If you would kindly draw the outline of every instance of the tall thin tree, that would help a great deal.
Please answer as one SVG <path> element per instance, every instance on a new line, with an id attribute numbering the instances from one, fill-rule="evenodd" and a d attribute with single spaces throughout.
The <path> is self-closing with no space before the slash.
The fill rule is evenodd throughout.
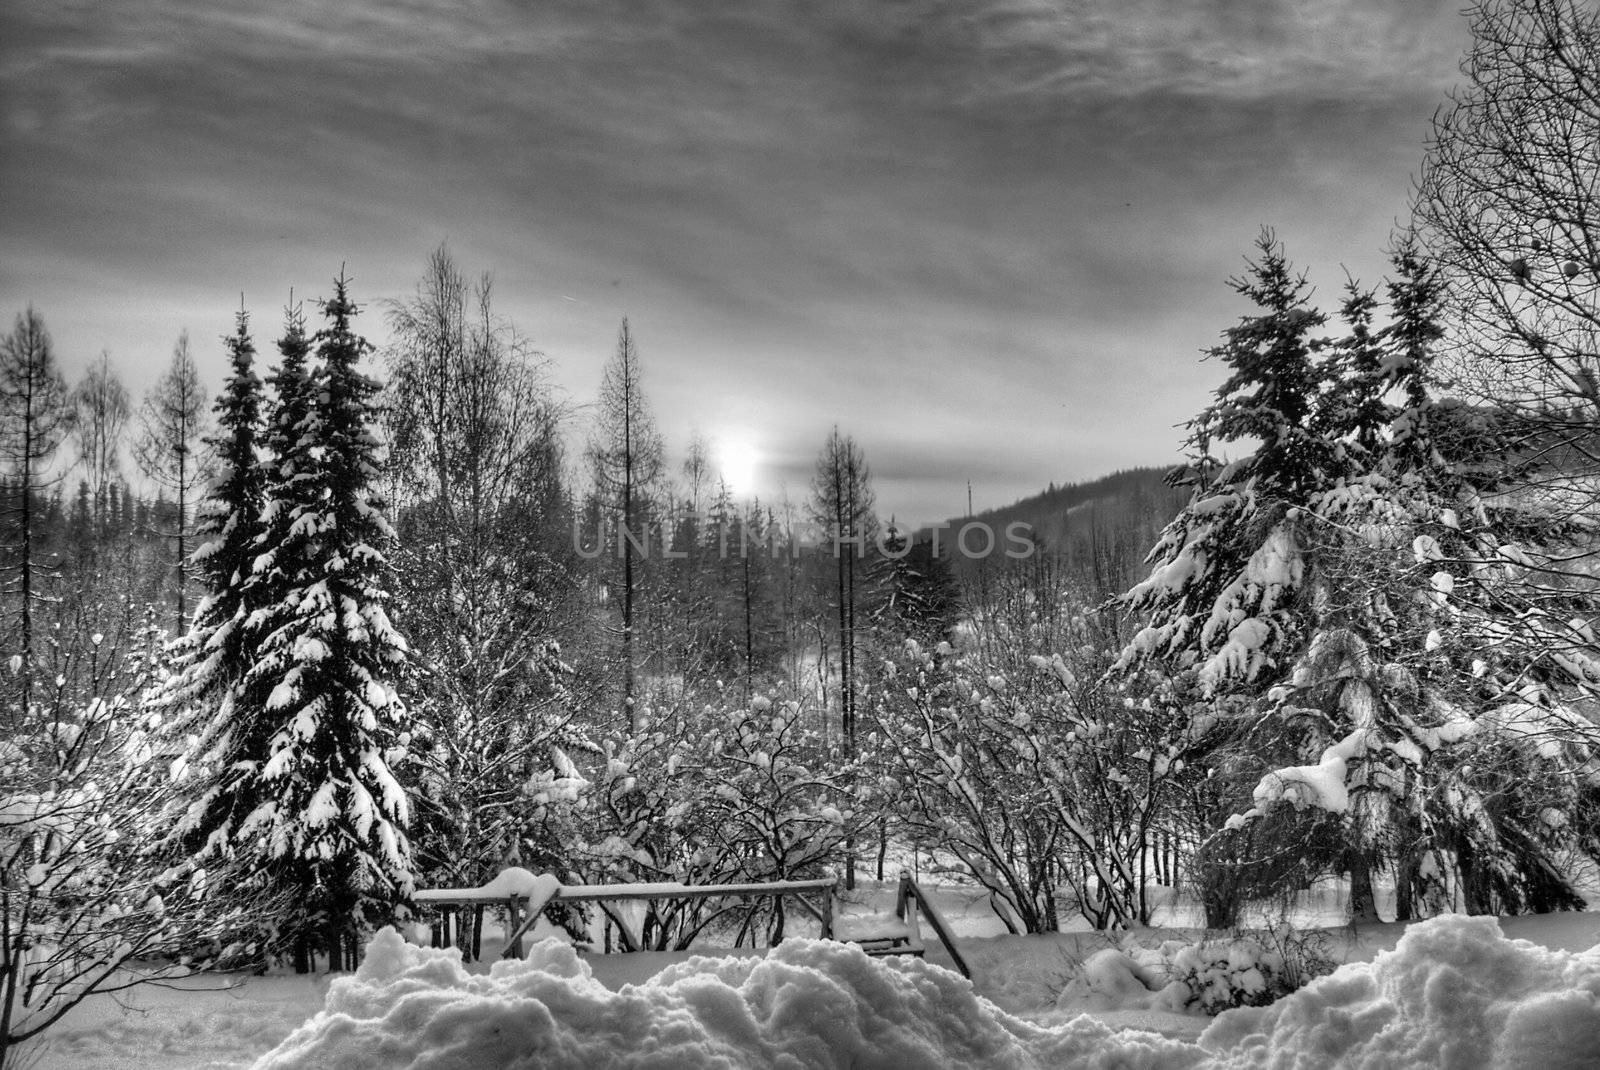
<path id="1" fill-rule="evenodd" d="M 102 503 L 108 493 L 109 485 L 120 471 L 122 445 L 132 413 L 131 399 L 128 390 L 116 373 L 108 351 L 103 351 L 73 388 L 71 399 L 73 408 L 72 433 L 91 493 Z"/>
<path id="2" fill-rule="evenodd" d="M 857 586 L 865 549 L 876 533 L 875 500 L 869 468 L 864 453 L 851 435 L 842 435 L 835 426 L 820 452 L 811 486 L 810 517 L 822 530 L 822 546 L 833 555 L 840 666 L 840 727 L 846 742 L 852 745 L 855 737 Z"/>
<path id="3" fill-rule="evenodd" d="M 47 468 L 65 433 L 69 416 L 66 384 L 56 364 L 49 334 L 39 314 L 30 306 L 18 315 L 11 333 L 0 340 L 0 459 L 10 471 L 16 496 L 17 535 L 15 564 L 11 567 L 17 578 L 18 602 L 17 662 L 24 697 L 30 695 L 35 653 L 33 607 L 36 598 L 35 577 L 38 567 L 35 552 L 35 529 L 39 492 L 49 481 Z"/>
<path id="4" fill-rule="evenodd" d="M 176 632 L 181 634 L 188 626 L 186 595 L 189 542 L 189 507 L 201 478 L 197 454 L 202 445 L 205 429 L 206 394 L 190 350 L 188 334 L 181 333 L 166 371 L 147 392 L 139 413 L 140 430 L 133 449 L 142 472 L 162 489 L 174 493 L 176 501 L 175 527 L 170 536 L 175 542 L 176 594 Z"/>
<path id="5" fill-rule="evenodd" d="M 406 682 L 408 708 L 434 745 L 418 747 L 413 759 L 426 767 L 414 795 L 411 833 L 419 874 L 436 883 L 471 884 L 489 878 L 515 844 L 526 864 L 541 865 L 540 848 L 561 846 L 531 830 L 523 804 L 530 772 L 551 761 L 551 747 L 586 746 L 571 727 L 578 705 L 567 695 L 568 669 L 554 653 L 569 640 L 582 610 L 561 477 L 560 419 L 563 414 L 537 353 L 495 308 L 490 277 L 469 281 L 443 247 L 433 252 L 414 294 L 387 307 L 392 343 L 384 352 L 389 372 L 384 416 L 397 531 L 395 613 L 416 650 Z"/>
<path id="6" fill-rule="evenodd" d="M 856 757 L 856 669 L 857 583 L 865 548 L 876 534 L 875 497 L 870 482 L 870 470 L 860 447 L 851 436 L 841 434 L 835 425 L 820 454 L 812 481 L 811 519 L 823 529 L 823 548 L 833 554 L 838 627 L 840 726 L 848 760 Z M 846 887 L 854 887 L 855 873 L 854 838 L 847 839 L 846 866 Z"/>
<path id="7" fill-rule="evenodd" d="M 626 317 L 620 327 L 616 352 L 603 373 L 599 399 L 599 428 L 588 449 L 594 480 L 603 505 L 618 525 L 617 539 L 621 558 L 623 695 L 630 729 L 637 728 L 635 634 L 640 548 L 648 545 L 649 508 L 664 469 L 663 444 L 644 394 L 640 356 Z"/>

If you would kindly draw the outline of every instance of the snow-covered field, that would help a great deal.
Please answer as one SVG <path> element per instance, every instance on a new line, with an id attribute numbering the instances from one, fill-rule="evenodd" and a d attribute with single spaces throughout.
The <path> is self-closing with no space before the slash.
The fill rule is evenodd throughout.
<path id="1" fill-rule="evenodd" d="M 78 1008 L 35 1053 L 39 1070 L 287 1068 L 409 1068 L 489 1070 L 505 1067 L 960 1067 L 979 1066 L 1268 1067 L 1600 1067 L 1600 912 L 1494 919 L 1453 917 L 1411 924 L 1326 929 L 1328 952 L 1347 966 L 1269 1007 L 1231 1011 L 1213 1019 L 1161 1009 L 1148 990 L 1069 984 L 1084 962 L 1112 945 L 1099 933 L 999 936 L 981 898 L 945 888 L 939 897 L 975 975 L 971 984 L 937 965 L 948 961 L 935 944 L 927 962 L 871 960 L 852 946 L 798 939 L 770 953 L 579 955 L 557 940 L 534 944 L 526 962 L 464 968 L 452 954 L 409 946 L 391 932 L 379 936 L 356 975 L 250 977 L 170 988 L 142 988 Z M 1148 931 L 1136 937 L 1142 946 L 1195 934 L 1181 930 Z"/>

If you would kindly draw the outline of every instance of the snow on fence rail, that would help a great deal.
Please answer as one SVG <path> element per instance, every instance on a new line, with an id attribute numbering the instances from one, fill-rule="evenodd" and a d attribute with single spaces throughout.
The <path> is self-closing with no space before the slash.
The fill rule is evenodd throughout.
<path id="1" fill-rule="evenodd" d="M 522 958 L 524 936 L 553 901 L 595 902 L 617 928 L 624 951 L 638 951 L 643 945 L 630 926 L 609 904 L 616 901 L 643 900 L 682 900 L 759 896 L 790 897 L 820 922 L 824 939 L 833 937 L 833 893 L 837 883 L 836 878 L 711 885 L 689 885 L 667 882 L 602 885 L 561 885 L 552 875 L 537 875 L 519 867 L 509 868 L 481 888 L 422 890 L 415 894 L 416 901 L 445 909 L 440 940 L 451 944 L 448 914 L 463 908 L 473 908 L 480 920 L 483 907 L 503 904 L 509 911 L 506 942 L 500 957 Z M 816 893 L 820 904 L 812 905 L 803 896 Z"/>
<path id="2" fill-rule="evenodd" d="M 856 942 L 875 955 L 909 954 L 921 957 L 924 951 L 916 915 L 919 909 L 946 948 L 961 975 L 971 978 L 969 968 L 957 948 L 948 925 L 908 874 L 901 873 L 894 914 L 840 918 L 836 935 L 834 901 L 836 877 L 752 883 L 693 885 L 669 882 L 596 885 L 563 885 L 549 874 L 537 875 L 519 867 L 511 867 L 480 888 L 423 890 L 416 893 L 414 900 L 441 908 L 441 924 L 436 930 L 436 943 L 451 945 L 450 916 L 468 907 L 474 910 L 474 934 L 481 933 L 481 913 L 486 906 L 503 905 L 508 909 L 507 937 L 500 957 L 523 958 L 523 938 L 553 901 L 595 902 L 617 928 L 624 951 L 641 951 L 643 944 L 631 927 L 609 904 L 621 901 L 697 900 L 733 897 L 789 897 L 819 921 L 821 938 Z M 817 905 L 807 901 L 806 895 L 817 895 Z"/>

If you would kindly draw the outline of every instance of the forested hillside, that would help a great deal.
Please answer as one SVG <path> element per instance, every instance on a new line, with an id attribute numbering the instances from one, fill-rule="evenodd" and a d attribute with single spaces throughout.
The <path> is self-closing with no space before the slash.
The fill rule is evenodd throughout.
<path id="1" fill-rule="evenodd" d="M 1161 529 L 1187 501 L 1187 492 L 1168 484 L 1169 468 L 1134 468 L 1082 483 L 1050 484 L 1046 490 L 1003 507 L 978 512 L 969 517 L 949 518 L 940 528 L 942 544 L 951 546 L 964 524 L 978 521 L 998 532 L 1014 530 L 1033 542 L 1041 554 L 1060 559 L 1068 570 L 1112 593 L 1128 587 Z M 976 560 L 959 552 L 959 545 L 950 558 L 961 576 L 977 569 Z M 932 528 L 919 529 L 916 539 L 931 541 Z"/>

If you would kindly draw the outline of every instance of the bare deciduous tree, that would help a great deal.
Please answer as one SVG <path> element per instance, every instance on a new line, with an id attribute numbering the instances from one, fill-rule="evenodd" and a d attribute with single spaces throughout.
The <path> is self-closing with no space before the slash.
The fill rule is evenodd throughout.
<path id="1" fill-rule="evenodd" d="M 33 603 L 37 597 L 34 523 L 37 492 L 48 482 L 47 468 L 65 433 L 68 419 L 67 387 L 55 363 L 50 337 L 39 314 L 31 307 L 17 317 L 11 334 L 0 340 L 0 457 L 13 479 L 17 525 L 15 571 L 19 596 L 17 653 L 24 695 L 30 694 L 34 653 Z"/>
<path id="2" fill-rule="evenodd" d="M 640 356 L 627 320 L 622 320 L 616 352 L 604 371 L 599 398 L 599 427 L 589 449 L 594 481 L 603 506 L 620 525 L 619 539 L 622 562 L 622 647 L 624 695 L 631 731 L 637 730 L 635 642 L 636 599 L 640 547 L 648 545 L 645 528 L 652 498 L 664 473 L 663 444 L 644 394 Z"/>
<path id="3" fill-rule="evenodd" d="M 132 410 L 129 392 L 115 372 L 108 351 L 91 364 L 72 391 L 72 433 L 77 445 L 79 463 L 83 466 L 88 483 L 93 493 L 102 494 L 120 468 L 120 451 Z"/>
<path id="4" fill-rule="evenodd" d="M 1449 282 L 1455 366 L 1461 385 L 1505 410 L 1519 423 L 1526 454 L 1543 460 L 1546 473 L 1570 490 L 1574 473 L 1600 474 L 1600 139 L 1600 11 L 1573 0 L 1486 0 L 1471 10 L 1474 43 L 1462 64 L 1467 83 L 1435 120 L 1430 153 L 1417 192 L 1416 219 L 1430 255 L 1440 263 Z"/>
<path id="5" fill-rule="evenodd" d="M 428 770 L 417 799 L 416 854 L 429 879 L 458 884 L 487 879 L 494 864 L 522 841 L 529 807 L 522 788 L 531 773 L 550 764 L 550 746 L 578 744 L 557 641 L 566 641 L 578 602 L 561 468 L 560 424 L 564 411 L 546 379 L 541 360 L 514 327 L 495 312 L 490 278 L 469 282 L 443 247 L 433 253 L 414 296 L 390 304 L 386 316 L 396 339 L 385 354 L 391 374 L 385 418 L 397 513 L 397 611 L 411 635 L 419 672 L 410 692 L 409 707 L 430 729 L 429 746 L 418 753 Z"/>
<path id="6" fill-rule="evenodd" d="M 143 473 L 161 488 L 173 492 L 176 500 L 176 524 L 171 536 L 175 539 L 177 579 L 176 588 L 177 633 L 186 629 L 186 564 L 188 557 L 188 507 L 202 478 L 197 456 L 205 434 L 205 413 L 209 400 L 189 348 L 188 334 L 181 333 L 167 369 L 145 396 L 139 415 L 140 432 L 134 443 L 134 455 Z"/>
<path id="7" fill-rule="evenodd" d="M 871 486 L 871 473 L 863 452 L 852 436 L 842 435 L 835 426 L 820 453 L 812 481 L 811 518 L 822 530 L 823 548 L 834 555 L 839 639 L 841 728 L 848 748 L 854 740 L 857 684 L 855 663 L 857 611 L 856 594 L 865 548 L 876 533 L 875 496 Z"/>

